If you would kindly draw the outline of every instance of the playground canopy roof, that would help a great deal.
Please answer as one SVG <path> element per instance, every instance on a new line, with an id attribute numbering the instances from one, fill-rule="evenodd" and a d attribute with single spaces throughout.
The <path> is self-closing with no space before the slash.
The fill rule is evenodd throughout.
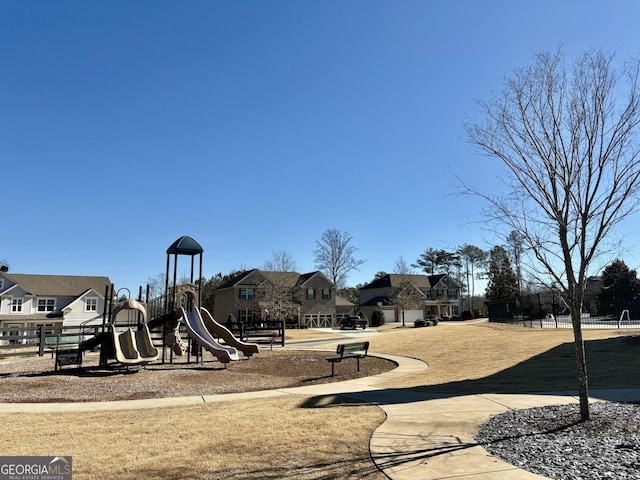
<path id="1" fill-rule="evenodd" d="M 188 236 L 182 236 L 173 243 L 167 250 L 167 254 L 181 254 L 194 256 L 195 255 L 202 254 L 203 250 L 199 243 L 192 238 Z"/>

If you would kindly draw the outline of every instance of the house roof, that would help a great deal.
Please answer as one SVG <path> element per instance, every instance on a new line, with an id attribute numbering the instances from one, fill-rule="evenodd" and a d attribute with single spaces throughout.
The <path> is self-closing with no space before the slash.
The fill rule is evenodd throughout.
<path id="1" fill-rule="evenodd" d="M 378 306 L 378 303 L 382 304 L 379 306 L 394 306 L 394 304 L 389 297 L 385 296 L 377 296 L 373 298 L 364 303 L 360 304 L 361 308 L 363 306 Z"/>
<path id="2" fill-rule="evenodd" d="M 17 284 L 29 294 L 36 296 L 78 297 L 86 292 L 87 290 L 92 289 L 98 294 L 103 295 L 107 287 L 111 282 L 108 277 L 98 276 L 77 276 L 55 275 L 19 274 L 4 274 L 9 280 Z"/>
<path id="3" fill-rule="evenodd" d="M 293 272 L 284 272 L 264 271 L 260 270 L 260 274 L 267 280 L 274 285 L 276 285 L 279 287 L 286 287 L 291 288 L 296 286 L 300 277 L 300 274 Z"/>
<path id="4" fill-rule="evenodd" d="M 431 275 L 407 274 L 387 274 L 362 287 L 360 290 L 386 288 L 401 288 L 405 285 L 410 284 L 419 289 L 428 289 L 432 288 L 440 282 L 446 277 L 450 285 L 455 287 L 459 287 L 459 284 L 450 276 L 445 274 Z"/>
<path id="5" fill-rule="evenodd" d="M 218 290 L 229 288 L 239 285 L 244 284 L 244 280 L 252 274 L 259 271 L 256 269 L 252 269 L 250 270 L 246 270 L 239 273 L 233 277 L 229 279 L 215 289 Z M 253 284 L 257 284 L 254 281 Z"/>
<path id="6" fill-rule="evenodd" d="M 338 295 L 336 295 L 335 300 L 336 306 L 349 306 L 353 307 L 355 304 L 347 299 Z"/>
<path id="7" fill-rule="evenodd" d="M 444 274 L 441 274 L 437 275 L 433 275 L 429 276 L 429 279 L 432 286 L 436 286 L 439 283 L 444 279 L 446 279 L 448 287 L 449 286 L 460 287 L 459 283 L 452 277 L 450 275 Z"/>
<path id="8" fill-rule="evenodd" d="M 430 277 L 426 275 L 404 274 L 387 274 L 360 288 L 362 290 L 366 289 L 387 288 L 391 287 L 398 288 L 410 283 L 419 288 L 431 288 Z"/>
<path id="9" fill-rule="evenodd" d="M 311 272 L 299 275 L 299 285 L 303 286 L 306 282 L 315 277 L 320 277 L 329 283 L 333 284 L 322 272 L 318 271 L 313 271 L 315 272 Z"/>
<path id="10" fill-rule="evenodd" d="M 317 275 L 320 275 L 326 278 L 322 273 L 318 271 L 301 274 L 294 272 L 283 272 L 265 271 L 257 269 L 253 269 L 242 272 L 220 285 L 216 290 L 219 290 L 244 285 L 258 285 L 267 280 L 274 284 L 294 288 L 292 287 L 301 286 L 306 282 Z"/>

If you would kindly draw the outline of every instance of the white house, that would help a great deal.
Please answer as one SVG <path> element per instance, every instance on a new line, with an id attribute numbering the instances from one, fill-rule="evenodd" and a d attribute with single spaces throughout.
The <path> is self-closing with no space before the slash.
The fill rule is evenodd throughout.
<path id="1" fill-rule="evenodd" d="M 14 274 L 0 270 L 0 328 L 10 327 L 67 326 L 98 324 L 102 322 L 106 289 L 111 283 L 108 277 L 18 274 Z"/>

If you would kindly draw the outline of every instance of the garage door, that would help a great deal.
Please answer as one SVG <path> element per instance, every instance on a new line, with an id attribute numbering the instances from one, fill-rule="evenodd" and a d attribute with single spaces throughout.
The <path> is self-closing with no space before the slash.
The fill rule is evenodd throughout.
<path id="1" fill-rule="evenodd" d="M 407 323 L 412 323 L 416 321 L 417 320 L 422 320 L 423 318 L 423 310 L 405 310 L 404 315 L 404 321 Z M 400 312 L 400 316 L 399 320 L 401 323 L 402 319 L 402 312 Z"/>

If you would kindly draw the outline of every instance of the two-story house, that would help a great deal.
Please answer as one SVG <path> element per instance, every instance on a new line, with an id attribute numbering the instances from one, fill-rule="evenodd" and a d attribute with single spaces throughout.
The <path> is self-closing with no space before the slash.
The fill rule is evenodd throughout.
<path id="1" fill-rule="evenodd" d="M 49 275 L 15 274 L 0 270 L 0 327 L 34 327 L 42 325 L 55 327 L 97 323 L 102 323 L 106 287 L 111 284 L 109 277 Z"/>
<path id="2" fill-rule="evenodd" d="M 410 322 L 420 319 L 431 317 L 440 319 L 460 316 L 461 309 L 461 288 L 458 282 L 447 274 L 435 275 L 387 274 L 366 285 L 360 289 L 360 309 L 370 319 L 374 311 L 378 309 L 383 311 L 385 318 L 385 322 L 405 321 Z"/>
<path id="3" fill-rule="evenodd" d="M 271 320 L 286 320 L 288 325 L 312 327 L 331 327 L 336 325 L 340 309 L 336 307 L 336 287 L 325 275 L 317 271 L 304 274 L 293 272 L 275 272 L 253 269 L 241 273 L 226 282 L 215 290 L 214 295 L 215 302 L 214 317 L 221 322 L 226 322 L 231 315 L 238 321 L 248 324 L 265 323 Z"/>

